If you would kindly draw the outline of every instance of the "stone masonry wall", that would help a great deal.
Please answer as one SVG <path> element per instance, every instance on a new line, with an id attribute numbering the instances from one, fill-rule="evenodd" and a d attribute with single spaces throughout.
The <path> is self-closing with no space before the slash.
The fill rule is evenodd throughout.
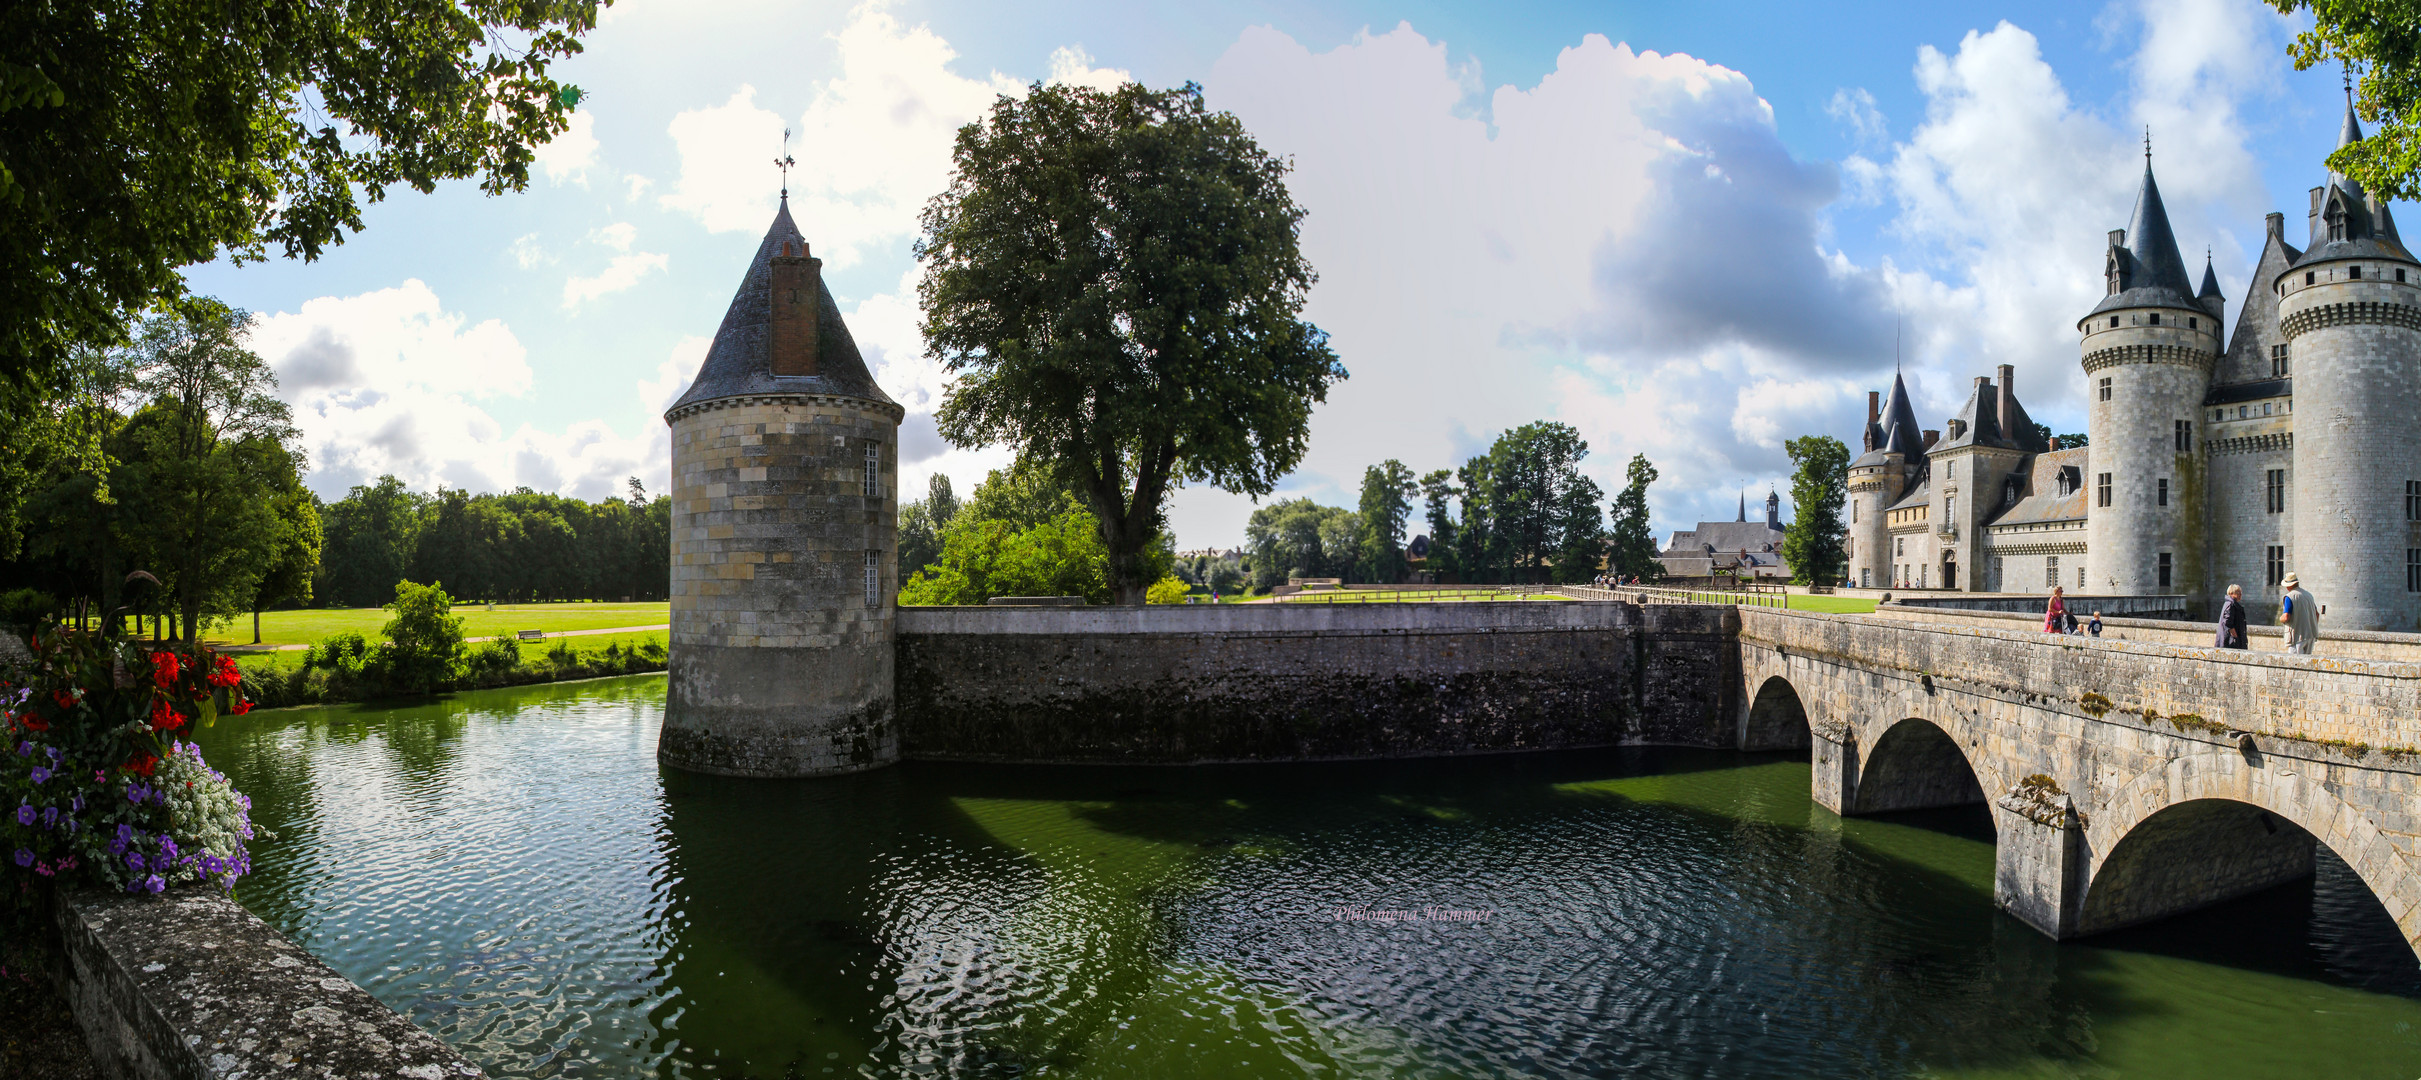
<path id="1" fill-rule="evenodd" d="M 1536 602 L 1336 605 L 1167 606 L 1139 608 L 911 608 L 901 611 L 896 690 L 905 757 L 1009 761 L 1188 762 L 1395 757 L 1646 743 L 1730 746 L 1736 738 L 1735 610 L 1727 607 L 1638 607 L 1630 604 Z"/>
<path id="2" fill-rule="evenodd" d="M 55 908 L 66 959 L 65 993 L 104 1076 L 128 1080 L 278 1077 L 389 1077 L 407 1080 L 461 1080 L 485 1075 L 478 1067 L 303 950 L 221 893 L 182 889 L 162 897 L 90 894 L 62 898 Z"/>

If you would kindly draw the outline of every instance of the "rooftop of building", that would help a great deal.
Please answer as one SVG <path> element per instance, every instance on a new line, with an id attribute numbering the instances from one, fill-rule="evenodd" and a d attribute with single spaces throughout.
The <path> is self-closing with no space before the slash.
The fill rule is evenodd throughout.
<path id="1" fill-rule="evenodd" d="M 698 402 L 734 397 L 767 394 L 831 395 L 896 405 L 873 380 L 830 291 L 818 273 L 817 374 L 810 376 L 775 376 L 771 370 L 771 262 L 785 248 L 801 256 L 808 251 L 807 243 L 793 222 L 785 197 L 748 267 L 693 383 L 668 411 L 668 415 Z"/>

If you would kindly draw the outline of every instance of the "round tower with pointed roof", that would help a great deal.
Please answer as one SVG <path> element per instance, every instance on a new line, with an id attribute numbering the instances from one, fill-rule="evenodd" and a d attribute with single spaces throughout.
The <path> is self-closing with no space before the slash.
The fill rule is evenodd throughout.
<path id="1" fill-rule="evenodd" d="M 667 702 L 659 759 L 677 768 L 726 775 L 796 777 L 856 771 L 896 762 L 899 744 L 893 709 L 898 427 L 905 412 L 874 383 L 785 199 L 745 273 L 693 385 L 665 414 L 672 438 L 671 639 Z"/>
<path id="2" fill-rule="evenodd" d="M 1846 487 L 1849 584 L 1861 587 L 1893 588 L 1898 567 L 1887 511 L 1925 477 L 1928 461 L 1913 407 L 1901 377 L 1896 374 L 1887 398 L 1880 401 L 1870 393 L 1868 420 L 1862 442 L 1864 452 L 1849 466 Z"/>
<path id="3" fill-rule="evenodd" d="M 2105 254 L 2106 298 L 2078 323 L 2087 389 L 2090 472 L 2084 479 L 2088 499 L 2086 582 L 2063 582 L 2067 587 L 2121 595 L 2198 593 L 2201 536 L 2195 451 L 2201 407 L 2222 342 L 2216 279 L 2208 281 L 2207 296 L 2199 297 L 2181 256 L 2154 177 L 2147 143 L 2145 167 L 2129 228 L 2111 232 Z"/>
<path id="4" fill-rule="evenodd" d="M 2385 201 L 2371 198 L 2355 180 L 2332 172 L 2326 184 L 2311 190 L 2309 247 L 2268 285 L 2277 292 L 2280 330 L 2292 359 L 2294 398 L 2292 569 L 2323 606 L 2328 626 L 2407 631 L 2421 625 L 2421 592 L 2412 591 L 2420 570 L 2408 569 L 2421 546 L 2421 526 L 2412 496 L 2421 482 L 2421 439 L 2413 438 L 2410 404 L 2421 399 L 2421 265 L 2401 242 Z M 2340 147 L 2362 139 L 2349 94 Z"/>

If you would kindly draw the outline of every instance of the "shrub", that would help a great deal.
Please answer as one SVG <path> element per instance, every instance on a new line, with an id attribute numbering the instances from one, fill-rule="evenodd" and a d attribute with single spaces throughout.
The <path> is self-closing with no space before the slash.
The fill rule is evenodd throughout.
<path id="1" fill-rule="evenodd" d="M 462 619 L 452 614 L 453 601 L 439 584 L 424 585 L 402 580 L 396 584 L 396 599 L 385 607 L 395 614 L 381 629 L 390 646 L 385 661 L 389 683 L 394 689 L 416 693 L 434 692 L 452 683 L 463 648 Z"/>
<path id="2" fill-rule="evenodd" d="M 487 686 L 498 685 L 508 680 L 521 664 L 521 654 L 518 640 L 509 635 L 484 641 L 467 655 L 464 665 L 464 677 L 474 685 Z"/>
<path id="3" fill-rule="evenodd" d="M 1184 581 L 1173 574 L 1148 587 L 1146 595 L 1148 604 L 1181 604 L 1186 602 L 1190 589 Z"/>
<path id="4" fill-rule="evenodd" d="M 31 629 L 58 609 L 58 601 L 49 594 L 30 588 L 21 588 L 0 593 L 0 626 L 23 631 Z"/>
<path id="5" fill-rule="evenodd" d="M 328 637 L 309 647 L 305 652 L 302 667 L 305 671 L 316 670 L 337 673 L 355 674 L 359 672 L 368 649 L 365 639 L 359 633 L 347 632 Z"/>

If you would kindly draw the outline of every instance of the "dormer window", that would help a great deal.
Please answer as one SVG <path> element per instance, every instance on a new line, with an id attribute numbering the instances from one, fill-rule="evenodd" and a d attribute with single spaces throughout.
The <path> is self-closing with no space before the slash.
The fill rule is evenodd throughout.
<path id="1" fill-rule="evenodd" d="M 2114 295 L 2121 291 L 2123 286 L 2121 267 L 2116 251 L 2112 250 L 2107 257 L 2105 270 L 2106 280 L 2106 295 Z"/>
<path id="2" fill-rule="evenodd" d="M 2339 241 L 2346 239 L 2346 213 L 2341 203 L 2332 200 L 2325 211 L 2324 215 L 2329 241 Z"/>

